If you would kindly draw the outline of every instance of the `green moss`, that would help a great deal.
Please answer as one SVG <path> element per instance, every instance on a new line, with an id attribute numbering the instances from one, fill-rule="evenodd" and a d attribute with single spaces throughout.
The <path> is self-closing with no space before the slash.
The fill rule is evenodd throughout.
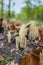
<path id="1" fill-rule="evenodd" d="M 1 63 L 3 65 L 4 65 L 9 62 L 9 61 L 13 59 L 13 56 L 9 56 L 5 58 Z"/>

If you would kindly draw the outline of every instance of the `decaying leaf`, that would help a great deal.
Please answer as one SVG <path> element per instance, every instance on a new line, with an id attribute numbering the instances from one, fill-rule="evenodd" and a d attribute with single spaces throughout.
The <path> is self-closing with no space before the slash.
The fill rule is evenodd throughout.
<path id="1" fill-rule="evenodd" d="M 0 57 L 0 61 L 4 60 L 4 58 L 1 54 Z"/>

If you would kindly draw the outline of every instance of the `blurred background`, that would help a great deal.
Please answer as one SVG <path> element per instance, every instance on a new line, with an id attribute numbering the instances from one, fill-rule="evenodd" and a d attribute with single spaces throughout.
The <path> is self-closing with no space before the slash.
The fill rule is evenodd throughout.
<path id="1" fill-rule="evenodd" d="M 43 23 L 43 0 L 0 0 L 0 18 L 9 19 L 13 21 L 27 22 L 31 20 L 35 20 L 36 22 Z"/>

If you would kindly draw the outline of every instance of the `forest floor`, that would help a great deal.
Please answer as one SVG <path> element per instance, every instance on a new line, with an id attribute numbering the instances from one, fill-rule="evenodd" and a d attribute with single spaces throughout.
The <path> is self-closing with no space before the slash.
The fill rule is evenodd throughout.
<path id="1" fill-rule="evenodd" d="M 16 59 L 17 62 L 19 62 L 21 58 L 25 54 L 20 52 L 16 52 L 16 50 L 14 50 L 14 52 L 11 53 L 11 50 L 15 48 L 15 43 L 12 43 L 8 45 L 8 43 L 3 43 L 3 41 L 1 41 L 0 46 L 1 47 L 2 44 L 3 44 L 3 47 L 2 48 L 0 48 L 0 54 L 4 55 L 4 57 L 7 57 L 7 56 L 12 55 Z M 40 65 L 43 65 L 43 50 L 42 50 L 42 53 L 40 54 Z M 19 60 L 18 60 L 19 57 Z M 1 36 L 0 36 L 1 37 Z M 2 43 L 2 44 L 1 44 Z M 22 55 L 22 56 L 21 55 Z"/>

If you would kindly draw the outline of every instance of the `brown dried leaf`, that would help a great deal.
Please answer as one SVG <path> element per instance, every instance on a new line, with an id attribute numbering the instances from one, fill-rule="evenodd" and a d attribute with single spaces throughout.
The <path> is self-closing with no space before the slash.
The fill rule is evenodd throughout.
<path id="1" fill-rule="evenodd" d="M 0 61 L 4 60 L 4 58 L 1 54 L 0 57 Z"/>

